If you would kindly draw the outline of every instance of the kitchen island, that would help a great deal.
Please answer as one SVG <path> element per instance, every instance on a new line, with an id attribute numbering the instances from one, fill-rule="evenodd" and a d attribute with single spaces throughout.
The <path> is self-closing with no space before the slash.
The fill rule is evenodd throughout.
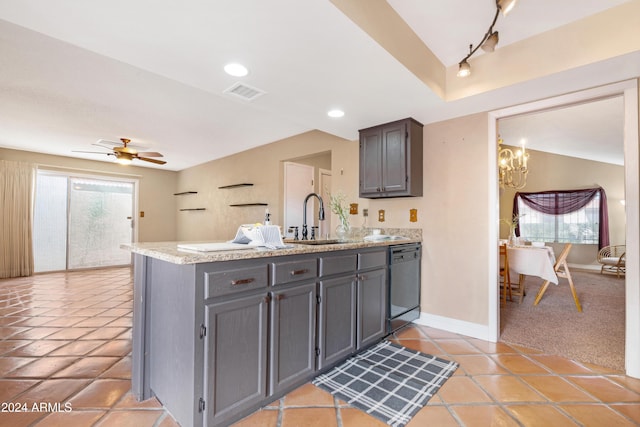
<path id="1" fill-rule="evenodd" d="M 178 250 L 178 242 L 140 243 L 125 246 L 134 253 L 134 305 L 132 371 L 132 391 L 140 401 L 156 396 L 182 426 L 213 426 L 228 425 L 273 401 L 354 354 L 377 342 L 387 334 L 386 318 L 387 314 L 388 245 L 421 241 L 419 232 L 413 231 L 407 239 L 372 242 L 360 240 L 327 245 L 294 244 L 284 249 L 255 248 L 229 251 L 197 252 Z"/>

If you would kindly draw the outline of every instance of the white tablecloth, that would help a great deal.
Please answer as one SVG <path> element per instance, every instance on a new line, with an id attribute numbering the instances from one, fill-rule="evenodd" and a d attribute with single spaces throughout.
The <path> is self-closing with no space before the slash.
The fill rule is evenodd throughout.
<path id="1" fill-rule="evenodd" d="M 554 270 L 555 256 L 552 247 L 515 246 L 509 247 L 507 247 L 510 270 L 510 274 L 512 278 L 520 274 L 536 276 L 558 285 L 558 279 Z"/>

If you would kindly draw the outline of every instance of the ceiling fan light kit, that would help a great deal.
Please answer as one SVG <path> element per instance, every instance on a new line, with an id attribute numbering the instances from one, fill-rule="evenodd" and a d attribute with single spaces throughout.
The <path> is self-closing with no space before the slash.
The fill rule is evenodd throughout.
<path id="1" fill-rule="evenodd" d="M 505 16 L 512 10 L 515 5 L 517 0 L 496 0 L 496 11 L 492 23 L 480 42 L 474 48 L 473 44 L 469 45 L 469 52 L 459 63 L 459 69 L 457 73 L 457 77 L 468 77 L 471 73 L 471 68 L 468 59 L 481 47 L 486 52 L 493 52 L 499 41 L 499 36 L 498 31 L 493 30 L 500 12 Z"/>
<path id="2" fill-rule="evenodd" d="M 132 159 L 131 157 L 127 157 L 120 155 L 121 156 L 116 155 L 116 161 L 118 164 L 125 165 L 129 165 L 132 163 Z"/>

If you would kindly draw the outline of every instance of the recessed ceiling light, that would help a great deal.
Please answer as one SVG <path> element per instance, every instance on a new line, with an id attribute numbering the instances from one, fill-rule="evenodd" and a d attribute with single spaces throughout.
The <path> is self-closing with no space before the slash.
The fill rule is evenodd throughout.
<path id="1" fill-rule="evenodd" d="M 344 116 L 344 111 L 336 109 L 328 111 L 327 115 L 330 117 L 335 118 L 339 118 Z"/>
<path id="2" fill-rule="evenodd" d="M 236 63 L 231 63 L 226 65 L 225 65 L 224 69 L 227 74 L 237 77 L 242 77 L 247 75 L 248 71 L 246 67 L 240 64 Z"/>

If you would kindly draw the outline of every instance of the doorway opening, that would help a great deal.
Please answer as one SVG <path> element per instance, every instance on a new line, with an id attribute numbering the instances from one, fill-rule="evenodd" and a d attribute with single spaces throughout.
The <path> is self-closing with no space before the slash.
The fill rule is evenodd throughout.
<path id="1" fill-rule="evenodd" d="M 625 300 L 625 370 L 628 376 L 640 377 L 640 285 L 638 281 L 640 277 L 640 269 L 637 261 L 640 253 L 640 245 L 635 237 L 640 231 L 639 181 L 638 148 L 638 89 L 636 79 L 591 89 L 495 111 L 489 114 L 489 123 L 488 140 L 491 163 L 493 167 L 490 174 L 490 204 L 495 207 L 490 228 L 491 250 L 499 236 L 498 225 L 500 216 L 499 205 L 498 177 L 495 150 L 495 142 L 498 138 L 496 122 L 502 118 L 542 111 L 561 106 L 588 102 L 623 94 L 624 114 L 624 190 L 626 223 L 624 234 L 627 246 L 628 267 L 626 273 Z M 489 324 L 490 340 L 497 341 L 500 333 L 498 288 L 495 284 L 498 276 L 498 259 L 496 250 L 491 256 L 489 300 Z M 531 168 L 536 167 L 530 162 Z"/>
<path id="2" fill-rule="evenodd" d="M 286 238 L 294 238 L 292 227 L 298 227 L 299 236 L 301 237 L 303 218 L 303 203 L 306 196 L 310 193 L 316 193 L 322 197 L 325 209 L 325 221 L 319 221 L 317 213 L 319 207 L 318 202 L 313 196 L 308 202 L 306 223 L 310 226 L 318 226 L 315 232 L 317 238 L 324 237 L 330 232 L 330 221 L 329 198 L 331 186 L 331 152 L 329 151 L 298 158 L 290 159 L 283 161 L 284 174 L 283 195 L 283 233 Z"/>
<path id="3" fill-rule="evenodd" d="M 600 265 L 597 261 L 599 249 L 610 244 L 624 244 L 626 219 L 624 207 L 625 181 L 623 132 L 624 128 L 624 105 L 622 95 L 499 119 L 497 124 L 500 137 L 514 147 L 525 140 L 529 168 L 526 186 L 520 190 L 506 186 L 500 192 L 501 240 L 508 237 L 510 227 L 505 224 L 517 207 L 519 232 L 516 247 L 507 247 L 511 273 L 512 289 L 517 289 L 519 298 L 508 299 L 500 308 L 500 341 L 620 371 L 624 370 L 625 323 L 624 306 L 625 279 L 600 274 Z M 565 244 L 570 244 L 567 260 L 570 277 L 553 274 L 554 263 L 565 249 Z M 546 279 L 556 284 L 546 288 L 546 293 L 538 301 L 537 296 Z M 575 301 L 569 285 L 569 277 L 577 292 Z"/>

